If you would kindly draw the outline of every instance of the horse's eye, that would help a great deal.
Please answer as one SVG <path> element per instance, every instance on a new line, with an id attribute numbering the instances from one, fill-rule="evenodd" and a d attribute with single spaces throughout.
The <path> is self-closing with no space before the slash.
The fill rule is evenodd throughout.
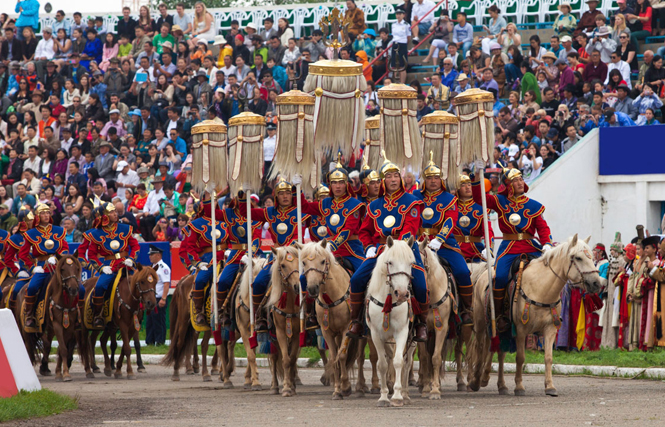
<path id="1" fill-rule="evenodd" d="M 321 260 L 321 265 L 324 265 L 325 264 L 325 260 L 323 260 L 322 262 Z"/>
<path id="2" fill-rule="evenodd" d="M 281 268 L 284 268 L 282 269 L 286 268 L 285 265 L 286 264 L 281 264 Z"/>
<path id="3" fill-rule="evenodd" d="M 581 257 L 577 256 L 576 255 L 576 260 L 580 261 L 583 259 Z"/>

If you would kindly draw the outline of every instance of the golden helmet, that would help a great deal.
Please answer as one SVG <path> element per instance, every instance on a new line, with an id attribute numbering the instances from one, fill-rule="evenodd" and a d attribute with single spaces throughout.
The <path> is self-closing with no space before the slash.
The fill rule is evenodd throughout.
<path id="1" fill-rule="evenodd" d="M 441 177 L 442 175 L 441 169 L 433 162 L 433 153 L 434 152 L 430 151 L 430 160 L 426 168 L 424 169 L 423 174 L 426 178 L 429 177 Z"/>
<path id="2" fill-rule="evenodd" d="M 36 215 L 38 215 L 44 212 L 52 213 L 51 212 L 51 210 L 49 206 L 43 203 L 40 203 L 35 206 L 35 210 L 34 211 Z"/>
<path id="3" fill-rule="evenodd" d="M 348 182 L 348 173 L 341 163 L 341 157 L 338 152 L 338 157 L 337 162 L 334 169 L 328 174 L 328 183 L 335 182 Z"/>
<path id="4" fill-rule="evenodd" d="M 292 190 L 292 184 L 288 182 L 282 177 L 280 177 L 274 189 L 274 193 L 276 194 L 282 191 L 287 191 L 291 192 Z"/>
<path id="5" fill-rule="evenodd" d="M 329 188 L 322 184 L 320 184 L 317 188 L 314 194 L 314 197 L 318 199 L 320 196 L 324 196 L 328 197 L 330 195 L 330 191 Z"/>
<path id="6" fill-rule="evenodd" d="M 522 177 L 522 172 L 518 169 L 513 168 L 511 169 L 504 169 L 503 181 L 504 183 L 508 183 L 512 181 L 514 179 L 520 177 Z"/>
<path id="7" fill-rule="evenodd" d="M 383 164 L 380 169 L 380 177 L 381 179 L 385 178 L 386 174 L 393 172 L 401 173 L 399 166 L 392 162 L 388 159 L 387 158 L 385 154 L 385 151 L 382 150 L 381 154 L 382 156 L 385 160 Z"/>
<path id="8" fill-rule="evenodd" d="M 459 178 L 459 184 L 460 188 L 463 184 L 471 183 L 471 180 L 469 176 L 465 174 L 461 174 Z"/>

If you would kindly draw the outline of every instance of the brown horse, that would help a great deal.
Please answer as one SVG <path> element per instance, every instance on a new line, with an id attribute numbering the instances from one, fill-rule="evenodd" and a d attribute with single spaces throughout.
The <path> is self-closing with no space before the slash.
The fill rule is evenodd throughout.
<path id="1" fill-rule="evenodd" d="M 16 278 L 12 277 L 8 275 L 0 285 L 1 292 L 3 297 L 0 301 L 0 308 L 9 308 L 9 304 L 10 292 L 12 287 L 16 282 Z"/>
<path id="2" fill-rule="evenodd" d="M 171 378 L 174 382 L 180 380 L 179 370 L 184 361 L 187 373 L 197 373 L 199 369 L 197 342 L 199 334 L 193 327 L 191 323 L 190 302 L 190 295 L 195 279 L 195 275 L 188 275 L 181 279 L 177 285 L 171 300 L 170 309 L 170 344 L 168 352 L 161 361 L 162 366 L 173 366 L 174 370 Z M 209 342 L 212 335 L 212 331 L 204 331 L 201 345 L 202 368 L 201 372 L 203 381 L 212 381 L 211 375 L 217 374 L 217 351 L 213 357 L 211 374 L 208 371 L 207 362 Z M 191 360 L 193 357 L 193 365 Z"/>
<path id="3" fill-rule="evenodd" d="M 117 293 L 112 310 L 112 321 L 106 326 L 110 333 L 114 333 L 119 329 L 123 344 L 116 366 L 112 366 L 106 345 L 102 345 L 102 350 L 104 354 L 105 366 L 104 372 L 108 377 L 111 373 L 113 368 L 115 368 L 114 378 L 121 378 L 123 359 L 127 357 L 127 379 L 136 379 L 130 362 L 131 350 L 131 341 L 135 333 L 140 327 L 139 316 L 142 303 L 146 311 L 154 310 L 156 304 L 155 289 L 158 277 L 154 269 L 137 264 L 135 273 L 128 278 L 124 273 L 121 277 L 117 287 Z M 92 334 L 88 334 L 88 329 L 84 334 L 84 338 L 90 347 L 90 357 L 86 358 L 85 365 L 86 373 L 94 363 L 94 347 L 99 330 L 92 330 Z M 91 278 L 84 283 L 86 290 L 86 298 L 94 289 L 97 278 Z"/>
<path id="4" fill-rule="evenodd" d="M 14 314 L 20 326 L 21 331 L 31 362 L 36 365 L 41 354 L 40 375 L 50 375 L 48 368 L 48 358 L 50 353 L 53 336 L 57 337 L 58 343 L 58 355 L 56 369 L 56 381 L 71 381 L 69 370 L 71 363 L 74 349 L 78 343 L 79 353 L 83 361 L 87 356 L 87 347 L 83 345 L 81 332 L 75 330 L 81 320 L 77 303 L 81 273 L 81 266 L 76 255 L 55 255 L 58 260 L 48 286 L 44 301 L 45 312 L 42 333 L 28 333 L 24 331 L 21 318 L 22 305 L 28 288 L 27 283 L 18 294 Z"/>

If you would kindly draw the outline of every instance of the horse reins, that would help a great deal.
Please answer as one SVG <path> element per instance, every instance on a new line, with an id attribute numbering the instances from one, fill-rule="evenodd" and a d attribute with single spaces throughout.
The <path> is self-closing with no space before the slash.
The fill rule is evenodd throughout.
<path id="1" fill-rule="evenodd" d="M 144 294 L 151 292 L 156 293 L 155 289 L 151 288 L 143 290 L 140 286 L 138 278 L 136 282 L 135 288 L 139 293 L 139 298 L 134 296 L 134 292 L 130 292 L 130 294 L 135 301 L 140 303 L 144 303 L 143 293 Z M 135 315 L 139 312 L 140 308 L 139 304 L 139 309 L 133 310 L 131 306 L 122 299 L 119 288 L 118 286 L 116 289 L 116 295 L 118 298 L 120 305 L 122 306 Z M 127 277 L 128 282 L 130 277 Z"/>
<path id="2" fill-rule="evenodd" d="M 566 277 L 570 277 L 569 276 L 570 271 L 574 265 L 583 280 L 576 282 L 571 282 L 572 285 L 579 285 L 585 282 L 584 281 L 585 275 L 593 274 L 597 274 L 600 272 L 596 269 L 589 271 L 581 271 L 574 259 L 574 255 L 571 255 L 570 259 L 570 263 L 568 269 L 566 273 Z M 547 264 L 549 268 L 556 277 L 560 280 L 565 283 L 570 279 L 565 279 L 559 276 L 553 269 L 549 261 Z"/>

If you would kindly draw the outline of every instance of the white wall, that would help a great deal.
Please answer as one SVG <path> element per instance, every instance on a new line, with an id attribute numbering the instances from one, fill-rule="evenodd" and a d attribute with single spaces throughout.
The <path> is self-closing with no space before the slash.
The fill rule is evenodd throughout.
<path id="1" fill-rule="evenodd" d="M 531 184 L 528 196 L 546 205 L 545 218 L 550 226 L 554 241 L 562 241 L 577 232 L 583 238 L 591 234 L 591 243 L 601 242 L 608 246 L 612 243 L 616 232 L 621 232 L 623 243 L 627 243 L 636 235 L 635 226 L 641 224 L 653 234 L 658 234 L 661 222 L 661 202 L 665 200 L 665 174 L 598 176 L 599 156 L 599 131 L 594 130 L 552 165 Z"/>

